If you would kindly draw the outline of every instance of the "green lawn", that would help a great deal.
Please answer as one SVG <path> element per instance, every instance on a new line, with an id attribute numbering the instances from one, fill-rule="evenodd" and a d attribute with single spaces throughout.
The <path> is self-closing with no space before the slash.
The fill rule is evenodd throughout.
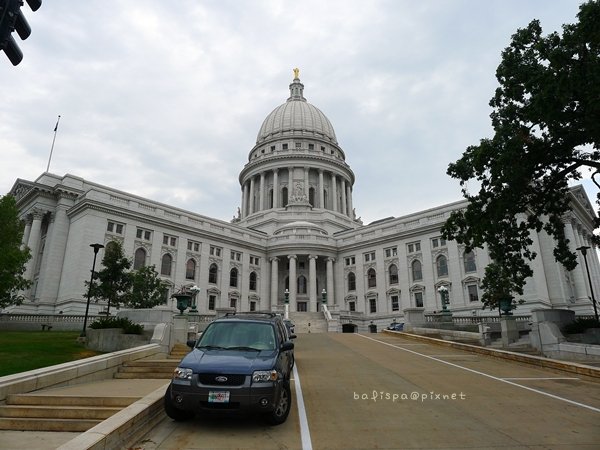
<path id="1" fill-rule="evenodd" d="M 0 331 L 0 376 L 8 375 L 94 356 L 101 353 L 86 349 L 84 345 L 77 342 L 77 338 L 80 333 L 73 331 Z"/>

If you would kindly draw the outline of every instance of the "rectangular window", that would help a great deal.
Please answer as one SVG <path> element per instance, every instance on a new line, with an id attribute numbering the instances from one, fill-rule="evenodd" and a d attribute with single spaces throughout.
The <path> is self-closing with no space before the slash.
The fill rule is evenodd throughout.
<path id="1" fill-rule="evenodd" d="M 288 144 L 282 144 L 282 148 L 283 150 L 287 150 L 288 148 Z"/>
<path id="2" fill-rule="evenodd" d="M 397 256 L 397 248 L 395 247 L 391 247 L 393 248 L 389 248 L 385 249 L 385 254 L 386 258 Z"/>
<path id="3" fill-rule="evenodd" d="M 314 150 L 314 144 L 308 144 L 309 151 L 310 150 Z"/>
<path id="4" fill-rule="evenodd" d="M 370 300 L 369 298 L 369 303 L 370 313 L 376 313 L 377 311 L 377 307 L 376 303 L 377 303 L 376 299 L 372 298 Z"/>
<path id="5" fill-rule="evenodd" d="M 371 261 L 375 261 L 375 252 L 364 253 L 364 261 L 367 262 Z"/>
<path id="6" fill-rule="evenodd" d="M 211 310 L 215 310 L 216 296 L 214 295 L 209 295 L 208 305 L 208 309 Z"/>
<path id="7" fill-rule="evenodd" d="M 210 246 L 210 255 L 218 257 L 221 257 L 221 253 L 222 249 L 218 247 L 212 246 Z"/>
<path id="8" fill-rule="evenodd" d="M 345 260 L 345 264 L 346 266 L 355 265 L 355 256 L 350 256 L 352 257 L 346 257 Z"/>
<path id="9" fill-rule="evenodd" d="M 298 149 L 302 148 L 302 144 L 299 142 L 295 143 L 296 150 L 297 149 Z"/>
<path id="10" fill-rule="evenodd" d="M 190 251 L 199 252 L 200 250 L 200 244 L 201 243 L 189 240 L 188 239 L 187 248 Z"/>
<path id="11" fill-rule="evenodd" d="M 118 223 L 110 221 L 109 221 L 107 225 L 107 231 L 111 233 L 122 235 L 123 234 L 124 226 L 123 224 Z"/>
<path id="12" fill-rule="evenodd" d="M 256 311 L 256 303 L 255 301 L 251 301 L 250 304 L 250 311 L 252 312 Z"/>
<path id="13" fill-rule="evenodd" d="M 414 294 L 415 306 L 418 307 L 423 307 L 423 293 L 421 292 L 415 292 Z"/>
<path id="14" fill-rule="evenodd" d="M 470 303 L 471 302 L 475 302 L 479 301 L 478 290 L 477 285 L 472 284 L 474 285 L 467 285 L 467 289 Z"/>
<path id="15" fill-rule="evenodd" d="M 399 297 L 395 295 L 391 296 L 392 311 L 399 311 Z"/>
<path id="16" fill-rule="evenodd" d="M 237 299 L 235 298 L 231 298 L 230 301 L 230 307 L 235 309 L 237 304 Z"/>
<path id="17" fill-rule="evenodd" d="M 431 240 L 432 244 L 432 248 L 442 247 L 446 246 L 446 240 L 440 237 L 438 238 L 434 238 Z"/>
<path id="18" fill-rule="evenodd" d="M 177 245 L 177 237 L 172 236 L 164 234 L 163 237 L 163 245 L 174 247 L 178 246 Z"/>
<path id="19" fill-rule="evenodd" d="M 151 241 L 152 237 L 152 231 L 140 228 L 138 228 L 136 232 L 136 237 L 139 239 L 147 241 Z"/>
<path id="20" fill-rule="evenodd" d="M 355 303 L 356 302 L 352 301 L 348 303 L 349 311 L 353 312 L 356 311 Z"/>
<path id="21" fill-rule="evenodd" d="M 419 252 L 421 249 L 420 242 L 416 242 L 408 244 L 407 245 L 407 251 L 409 254 L 412 253 Z"/>
<path id="22" fill-rule="evenodd" d="M 250 265 L 254 265 L 258 266 L 260 263 L 260 258 L 255 256 L 250 256 Z"/>
<path id="23" fill-rule="evenodd" d="M 234 261 L 241 261 L 242 255 L 240 252 L 232 251 L 230 253 L 230 259 Z"/>

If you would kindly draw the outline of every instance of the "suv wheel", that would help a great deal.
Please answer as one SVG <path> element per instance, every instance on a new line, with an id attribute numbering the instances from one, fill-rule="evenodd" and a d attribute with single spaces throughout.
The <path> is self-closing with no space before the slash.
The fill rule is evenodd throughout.
<path id="1" fill-rule="evenodd" d="M 267 421 L 272 425 L 277 425 L 281 424 L 285 422 L 289 414 L 291 407 L 291 391 L 290 387 L 289 380 L 285 380 L 283 384 L 279 400 L 274 410 L 267 415 Z"/>
<path id="2" fill-rule="evenodd" d="M 171 391 L 171 385 L 169 385 L 164 397 L 164 406 L 165 412 L 167 416 L 176 421 L 184 421 L 192 418 L 193 414 L 187 411 L 182 410 L 175 407 L 172 400 Z"/>

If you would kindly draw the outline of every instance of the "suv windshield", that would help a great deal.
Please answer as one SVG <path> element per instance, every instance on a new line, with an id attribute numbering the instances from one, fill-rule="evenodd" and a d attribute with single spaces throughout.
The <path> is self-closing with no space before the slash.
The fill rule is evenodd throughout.
<path id="1" fill-rule="evenodd" d="M 275 350 L 275 337 L 273 328 L 269 323 L 224 321 L 212 323 L 206 330 L 197 345 L 198 348 L 215 348 L 245 350 Z"/>

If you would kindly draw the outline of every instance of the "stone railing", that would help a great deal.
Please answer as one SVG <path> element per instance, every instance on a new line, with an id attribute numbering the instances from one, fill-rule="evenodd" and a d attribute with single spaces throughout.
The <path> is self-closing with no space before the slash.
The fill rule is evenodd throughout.
<path id="1" fill-rule="evenodd" d="M 63 330 L 75 330 L 79 329 L 83 326 L 85 315 L 42 314 L 0 314 L 0 329 L 9 330 L 44 330 L 48 329 Z M 106 317 L 105 315 L 88 315 L 88 325 L 99 318 Z"/>
<path id="2" fill-rule="evenodd" d="M 496 315 L 497 316 L 452 316 L 452 322 L 456 325 L 476 325 L 482 323 L 500 323 L 500 317 Z M 442 321 L 442 314 L 425 314 L 425 323 L 436 323 Z M 531 315 L 522 315 L 516 316 L 512 316 L 516 321 L 520 322 L 531 321 Z"/>

